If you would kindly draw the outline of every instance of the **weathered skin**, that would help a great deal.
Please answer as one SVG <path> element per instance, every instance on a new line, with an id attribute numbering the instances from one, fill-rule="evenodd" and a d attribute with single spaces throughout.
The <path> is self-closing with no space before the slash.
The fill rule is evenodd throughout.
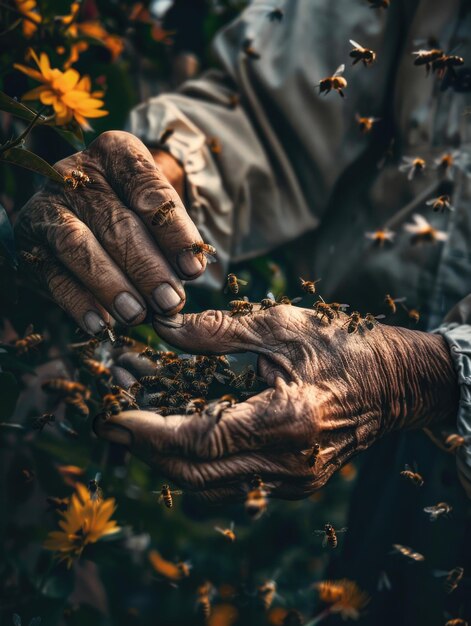
<path id="1" fill-rule="evenodd" d="M 270 388 L 226 411 L 217 424 L 201 415 L 163 417 L 149 411 L 127 411 L 107 421 L 97 420 L 95 428 L 98 435 L 128 446 L 132 452 L 154 465 L 175 482 L 209 500 L 219 500 L 239 495 L 253 474 L 258 474 L 274 485 L 273 494 L 288 498 L 305 497 L 323 485 L 331 475 L 355 454 L 367 448 L 383 435 L 399 428 L 418 428 L 454 417 L 457 411 L 458 389 L 446 344 L 441 336 L 378 324 L 373 330 L 347 334 L 344 315 L 329 325 L 309 310 L 283 305 L 239 318 L 230 317 L 227 312 L 209 311 L 166 318 L 156 316 L 154 322 L 157 332 L 168 342 L 190 352 L 225 353 L 251 351 L 259 354 L 259 372 Z M 306 458 L 300 451 L 311 447 L 315 441 L 320 443 L 321 453 L 314 467 L 310 468 Z"/>
<path id="2" fill-rule="evenodd" d="M 187 214 L 180 197 L 183 187 L 183 172 L 175 160 L 163 151 L 153 156 L 142 142 L 131 134 L 119 131 L 110 131 L 101 135 L 85 150 L 59 162 L 54 166 L 63 175 L 77 169 L 82 170 L 93 182 L 73 190 L 52 182 L 33 196 L 21 211 L 15 229 L 19 249 L 39 255 L 43 261 L 37 274 L 57 302 L 87 331 L 84 317 L 88 311 L 95 311 L 105 322 L 111 316 L 130 324 L 142 323 L 148 311 L 174 315 L 185 305 L 185 293 L 181 279 L 192 280 L 204 271 L 205 261 L 200 262 L 191 252 L 181 252 L 184 248 L 201 239 L 197 229 Z M 116 308 L 115 296 L 123 292 L 131 294 L 141 306 L 141 311 L 127 320 Z M 152 298 L 154 290 L 164 283 L 170 284 L 181 300 L 169 308 L 159 307 Z M 171 221 L 161 226 L 151 224 L 152 217 L 158 207 L 168 200 L 175 202 L 175 211 Z M 193 268 L 183 265 L 184 258 L 196 264 Z"/>

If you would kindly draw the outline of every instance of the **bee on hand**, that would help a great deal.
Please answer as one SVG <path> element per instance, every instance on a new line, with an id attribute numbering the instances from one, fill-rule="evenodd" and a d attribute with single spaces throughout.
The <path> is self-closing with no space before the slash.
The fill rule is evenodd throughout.
<path id="1" fill-rule="evenodd" d="M 364 320 L 365 327 L 369 330 L 373 330 L 376 325 L 378 324 L 378 320 L 386 318 L 385 317 L 385 315 L 381 314 L 376 316 L 370 313 L 366 313 Z"/>
<path id="2" fill-rule="evenodd" d="M 240 285 L 246 286 L 248 282 L 239 278 L 233 273 L 229 273 L 227 276 L 227 283 L 223 293 L 227 293 L 229 291 L 234 294 L 238 294 L 239 292 Z"/>
<path id="3" fill-rule="evenodd" d="M 268 488 L 262 480 L 260 476 L 255 476 L 252 482 L 252 488 L 247 493 L 244 505 L 245 510 L 250 519 L 255 520 L 259 519 L 266 511 L 268 506 Z"/>
<path id="4" fill-rule="evenodd" d="M 249 314 L 253 312 L 253 303 L 250 303 L 246 296 L 241 300 L 234 300 L 229 302 L 228 306 L 230 310 L 230 316 L 233 317 L 237 315 L 241 316 Z"/>
<path id="5" fill-rule="evenodd" d="M 330 523 L 326 523 L 323 530 L 314 530 L 315 534 L 319 535 L 323 535 L 323 539 L 322 546 L 324 547 L 328 546 L 333 549 L 337 548 L 338 542 L 337 534 L 344 533 L 349 529 L 345 527 L 338 530 L 336 530 Z"/>
<path id="6" fill-rule="evenodd" d="M 86 173 L 79 169 L 75 169 L 65 175 L 64 176 L 64 184 L 66 188 L 72 190 L 76 190 L 80 186 L 84 187 L 93 182 Z"/>
<path id="7" fill-rule="evenodd" d="M 318 85 L 319 89 L 319 93 L 327 95 L 331 90 L 337 91 L 342 98 L 346 97 L 343 91 L 348 85 L 347 81 L 342 75 L 345 69 L 345 65 L 341 64 L 337 69 L 332 76 L 322 79 Z"/>
<path id="8" fill-rule="evenodd" d="M 217 253 L 215 248 L 209 244 L 199 241 L 201 242 L 196 242 L 187 247 L 183 248 L 181 252 L 191 251 L 195 256 L 199 257 L 200 261 L 202 262 L 204 256 L 209 264 L 217 261 L 216 257 Z"/>
<path id="9" fill-rule="evenodd" d="M 376 53 L 372 50 L 364 47 L 359 44 L 353 40 L 349 40 L 351 45 L 353 46 L 353 50 L 348 55 L 354 59 L 352 66 L 361 61 L 365 67 L 372 64 L 376 59 Z"/>
<path id="10" fill-rule="evenodd" d="M 163 484 L 160 491 L 154 491 L 153 494 L 160 494 L 159 497 L 158 502 L 163 504 L 169 509 L 173 508 L 173 496 L 178 496 L 183 494 L 183 492 L 179 490 L 171 490 L 168 484 Z"/>
<path id="11" fill-rule="evenodd" d="M 347 332 L 350 334 L 357 333 L 361 323 L 361 314 L 357 311 L 353 311 L 349 316 L 347 320 L 343 325 L 343 326 L 347 325 Z"/>
<path id="12" fill-rule="evenodd" d="M 301 451 L 301 455 L 302 454 L 307 457 L 307 462 L 309 467 L 312 468 L 315 466 L 321 450 L 320 445 L 317 441 L 312 447 L 306 450 Z"/>

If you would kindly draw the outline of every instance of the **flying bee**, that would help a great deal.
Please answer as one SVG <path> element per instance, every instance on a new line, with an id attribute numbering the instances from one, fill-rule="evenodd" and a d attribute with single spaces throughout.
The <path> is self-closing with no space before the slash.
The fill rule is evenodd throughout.
<path id="1" fill-rule="evenodd" d="M 99 484 L 101 480 L 101 473 L 96 473 L 95 477 L 88 482 L 88 490 L 90 494 L 91 500 L 95 502 L 99 501 L 103 499 L 103 493 L 101 488 Z"/>
<path id="2" fill-rule="evenodd" d="M 94 376 L 98 378 L 111 379 L 111 372 L 109 368 L 99 361 L 92 359 L 86 358 L 82 360 L 82 363 L 87 370 Z"/>
<path id="3" fill-rule="evenodd" d="M 373 125 L 381 120 L 381 118 L 371 117 L 363 117 L 358 114 L 356 114 L 355 118 L 358 126 L 361 133 L 366 134 L 370 133 L 373 129 Z"/>
<path id="4" fill-rule="evenodd" d="M 310 449 L 302 451 L 301 454 L 302 454 L 307 457 L 307 461 L 308 465 L 310 468 L 314 467 L 319 456 L 321 448 L 320 449 L 320 445 L 317 441 Z"/>
<path id="5" fill-rule="evenodd" d="M 365 237 L 373 242 L 376 247 L 383 247 L 386 243 L 390 244 L 394 243 L 395 233 L 389 229 L 384 228 L 371 232 L 366 232 Z"/>
<path id="6" fill-rule="evenodd" d="M 321 279 L 317 279 L 314 281 L 307 281 L 305 280 L 301 277 L 299 277 L 300 283 L 301 283 L 301 287 L 303 291 L 309 294 L 315 294 L 316 292 L 316 284 L 321 281 Z"/>
<path id="7" fill-rule="evenodd" d="M 400 476 L 401 476 L 411 482 L 418 487 L 422 487 L 425 482 L 421 474 L 420 475 L 417 471 L 413 471 L 410 466 L 406 464 L 404 470 L 400 471 Z"/>
<path id="8" fill-rule="evenodd" d="M 247 494 L 244 505 L 245 511 L 251 520 L 257 520 L 266 512 L 268 505 L 268 493 L 263 486 L 256 486 L 247 492 Z"/>
<path id="9" fill-rule="evenodd" d="M 55 415 L 50 413 L 46 413 L 38 417 L 33 418 L 32 425 L 33 429 L 37 430 L 41 433 L 46 425 L 52 425 L 55 421 Z"/>
<path id="10" fill-rule="evenodd" d="M 257 587 L 257 595 L 263 606 L 266 611 L 271 607 L 277 593 L 277 584 L 275 580 L 268 580 L 263 583 Z"/>
<path id="11" fill-rule="evenodd" d="M 44 335 L 37 333 L 33 333 L 33 328 L 31 324 L 26 329 L 25 334 L 22 339 L 17 339 L 12 345 L 18 355 L 22 355 L 26 354 L 36 347 L 44 341 Z"/>
<path id="12" fill-rule="evenodd" d="M 455 68 L 463 65 L 465 60 L 461 57 L 456 55 L 447 55 L 445 54 L 440 57 L 434 60 L 431 65 L 432 73 L 436 73 L 439 79 L 445 78 L 444 77 L 447 72 L 453 75 L 455 72 Z"/>
<path id="13" fill-rule="evenodd" d="M 345 96 L 343 91 L 347 86 L 347 80 L 341 76 L 345 69 L 345 64 L 340 65 L 332 76 L 322 79 L 318 85 L 320 93 L 325 93 L 326 96 L 331 90 L 336 90 L 343 99 Z"/>
<path id="14" fill-rule="evenodd" d="M 420 320 L 420 312 L 416 309 L 411 309 L 406 313 L 408 313 L 408 317 L 415 323 L 418 323 Z"/>
<path id="15" fill-rule="evenodd" d="M 63 400 L 70 408 L 81 416 L 81 417 L 86 418 L 89 416 L 90 411 L 88 406 L 85 401 L 83 396 L 78 393 L 77 394 L 65 396 Z"/>
<path id="16" fill-rule="evenodd" d="M 100 343 L 97 338 L 93 337 L 86 341 L 81 343 L 69 344 L 68 348 L 74 352 L 82 359 L 92 359 Z"/>
<path id="17" fill-rule="evenodd" d="M 448 240 L 448 233 L 435 228 L 422 216 L 418 214 L 414 214 L 413 216 L 414 223 L 408 223 L 404 224 L 404 230 L 411 234 L 411 243 L 415 245 L 421 243 L 434 243 Z"/>
<path id="18" fill-rule="evenodd" d="M 72 190 L 76 190 L 80 186 L 85 187 L 89 184 L 93 182 L 89 177 L 83 170 L 79 169 L 75 169 L 70 172 L 64 175 L 64 184 L 66 188 Z"/>
<path id="19" fill-rule="evenodd" d="M 53 379 L 50 379 L 43 382 L 41 388 L 47 393 L 55 393 L 64 396 L 74 396 L 77 394 L 81 394 L 84 398 L 89 399 L 91 394 L 90 390 L 86 386 L 79 382 L 69 380 L 61 378 L 57 378 Z"/>
<path id="20" fill-rule="evenodd" d="M 423 173 L 426 167 L 426 161 L 419 157 L 414 157 L 402 156 L 402 162 L 399 166 L 399 171 L 407 174 L 407 178 L 410 182 L 416 175 Z"/>
<path id="21" fill-rule="evenodd" d="M 253 39 L 247 38 L 243 41 L 242 47 L 243 51 L 247 57 L 256 60 L 260 59 L 260 55 L 253 46 L 252 43 Z"/>
<path id="22" fill-rule="evenodd" d="M 173 508 L 173 496 L 182 495 L 183 492 L 179 490 L 171 490 L 168 484 L 163 484 L 160 491 L 154 491 L 155 494 L 159 493 L 159 500 L 158 498 L 159 503 L 162 503 L 169 509 Z"/>
<path id="23" fill-rule="evenodd" d="M 359 44 L 353 40 L 349 40 L 351 45 L 353 46 L 353 50 L 348 55 L 354 59 L 352 66 L 361 61 L 365 67 L 372 64 L 376 59 L 376 53 L 372 50 L 364 47 Z"/>
<path id="24" fill-rule="evenodd" d="M 349 316 L 347 320 L 343 326 L 348 325 L 347 327 L 347 331 L 349 334 L 356 333 L 358 330 L 360 326 L 361 320 L 361 314 L 357 311 L 353 311 Z"/>
<path id="25" fill-rule="evenodd" d="M 52 511 L 51 510 L 63 512 L 68 509 L 69 502 L 69 498 L 63 498 L 48 496 L 46 500 L 48 504 L 48 511 Z"/>
<path id="26" fill-rule="evenodd" d="M 467 442 L 471 440 L 471 436 L 462 436 L 457 433 L 452 433 L 446 437 L 445 442 L 444 442 L 447 447 L 447 451 L 451 453 L 456 452 L 460 448 L 464 446 Z"/>
<path id="27" fill-rule="evenodd" d="M 400 554 L 405 557 L 413 561 L 420 562 L 425 560 L 425 557 L 421 554 L 415 551 L 411 548 L 400 544 L 393 544 L 393 552 Z"/>
<path id="28" fill-rule="evenodd" d="M 326 317 L 329 324 L 335 319 L 336 315 L 334 311 L 327 302 L 326 303 L 322 298 L 315 302 L 313 306 L 316 316 L 321 315 L 320 322 Z"/>
<path id="29" fill-rule="evenodd" d="M 337 536 L 339 533 L 343 533 L 349 530 L 345 527 L 341 529 L 337 530 L 329 523 L 326 523 L 323 530 L 317 530 L 313 532 L 318 535 L 324 535 L 322 545 L 324 547 L 328 546 L 334 550 L 338 544 L 338 540 Z"/>
<path id="30" fill-rule="evenodd" d="M 433 506 L 426 507 L 422 510 L 430 516 L 430 521 L 436 521 L 439 517 L 444 516 L 448 516 L 452 510 L 452 506 L 445 502 L 440 502 Z"/>
<path id="31" fill-rule="evenodd" d="M 227 283 L 223 293 L 227 293 L 229 291 L 234 294 L 238 294 L 240 285 L 244 285 L 244 286 L 248 284 L 248 282 L 243 280 L 239 278 L 233 273 L 229 273 L 227 276 Z"/>
<path id="32" fill-rule="evenodd" d="M 443 213 L 447 210 L 451 212 L 454 211 L 454 207 L 451 204 L 451 199 L 449 195 L 445 194 L 428 200 L 425 204 L 428 206 L 432 206 L 433 211 Z"/>
<path id="33" fill-rule="evenodd" d="M 464 575 L 464 568 L 460 567 L 456 567 L 449 571 L 434 570 L 434 575 L 437 577 L 446 577 L 444 581 L 444 585 L 445 591 L 449 594 L 456 590 Z"/>
<path id="34" fill-rule="evenodd" d="M 370 313 L 366 313 L 364 320 L 365 327 L 369 330 L 373 330 L 376 325 L 378 324 L 378 320 L 386 318 L 384 317 L 386 316 L 382 314 L 375 316 Z"/>
<path id="35" fill-rule="evenodd" d="M 236 536 L 234 530 L 234 522 L 231 522 L 230 527 L 228 528 L 223 528 L 216 526 L 214 530 L 223 535 L 228 541 L 233 542 L 236 540 Z"/>
<path id="36" fill-rule="evenodd" d="M 396 314 L 397 310 L 397 306 L 395 306 L 399 303 L 402 303 L 406 301 L 406 297 L 396 298 L 393 299 L 391 295 L 390 294 L 386 294 L 384 300 L 384 301 L 388 307 L 391 313 L 392 314 Z"/>
<path id="37" fill-rule="evenodd" d="M 193 255 L 197 256 L 202 263 L 203 257 L 206 257 L 208 264 L 216 261 L 217 252 L 215 248 L 209 244 L 199 241 L 201 242 L 196 242 L 187 247 L 183 248 L 181 252 L 191 251 Z"/>
<path id="38" fill-rule="evenodd" d="M 151 218 L 151 226 L 164 226 L 174 217 L 175 213 L 176 203 L 172 200 L 167 200 L 160 205 L 153 214 Z"/>
<path id="39" fill-rule="evenodd" d="M 432 63 L 443 56 L 444 53 L 442 49 L 435 48 L 430 50 L 424 49 L 418 50 L 411 53 L 416 57 L 414 60 L 414 65 L 419 66 L 425 65 L 426 69 L 426 74 L 428 75 L 431 69 Z"/>
<path id="40" fill-rule="evenodd" d="M 229 302 L 228 306 L 230 310 L 230 316 L 239 315 L 240 316 L 249 314 L 253 312 L 253 304 L 249 302 L 246 296 L 241 300 L 234 300 Z"/>
<path id="41" fill-rule="evenodd" d="M 208 619 L 211 613 L 212 607 L 211 601 L 213 596 L 215 592 L 213 585 L 208 581 L 206 581 L 197 588 L 196 612 L 206 620 Z"/>

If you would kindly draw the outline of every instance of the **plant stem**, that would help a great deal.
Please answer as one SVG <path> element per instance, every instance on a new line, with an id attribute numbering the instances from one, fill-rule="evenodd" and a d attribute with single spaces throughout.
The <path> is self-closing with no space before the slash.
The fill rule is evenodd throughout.
<path id="1" fill-rule="evenodd" d="M 8 150 L 17 146 L 22 143 L 27 136 L 38 122 L 44 109 L 44 106 L 42 109 L 36 112 L 35 117 L 31 121 L 23 132 L 16 138 L 6 143 L 0 147 L 0 155 Z M 40 123 L 44 123 L 43 119 Z"/>

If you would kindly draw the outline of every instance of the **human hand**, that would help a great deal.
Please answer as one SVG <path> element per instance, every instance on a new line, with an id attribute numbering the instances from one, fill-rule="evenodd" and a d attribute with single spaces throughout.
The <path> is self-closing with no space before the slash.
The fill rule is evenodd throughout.
<path id="1" fill-rule="evenodd" d="M 37 256 L 36 272 L 43 285 L 81 327 L 92 334 L 102 331 L 110 315 L 125 324 L 139 324 L 146 318 L 146 308 L 162 314 L 174 314 L 184 306 L 185 294 L 181 279 L 192 280 L 204 272 L 206 259 L 183 249 L 202 238 L 189 217 L 175 188 L 182 192 L 183 172 L 169 154 L 152 155 L 142 142 L 129 133 L 112 131 L 102 134 L 85 150 L 59 162 L 54 166 L 64 176 L 74 170 L 81 170 L 91 179 L 90 183 L 72 190 L 52 182 L 33 196 L 21 211 L 15 227 L 19 249 Z M 169 202 L 174 202 L 171 218 L 163 221 L 157 210 Z"/>
<path id="2" fill-rule="evenodd" d="M 330 324 L 317 317 L 313 311 L 285 305 L 241 317 L 231 317 L 227 312 L 217 311 L 180 315 L 167 319 L 155 315 L 154 324 L 159 335 L 169 343 L 187 351 L 220 354 L 251 351 L 259 354 L 258 369 L 269 388 L 223 412 L 218 422 L 205 415 L 175 415 L 164 417 L 149 411 L 127 411 L 106 420 L 97 417 L 95 428 L 98 435 L 124 445 L 184 488 L 210 500 L 220 500 L 240 495 L 244 483 L 256 474 L 273 485 L 272 494 L 288 498 L 304 497 L 325 484 L 332 474 L 358 452 L 365 449 L 386 433 L 400 428 L 425 426 L 453 416 L 457 410 L 457 383 L 446 344 L 441 336 L 378 324 L 372 330 L 360 329 L 357 333 L 348 334 L 345 314 Z M 313 467 L 301 452 L 311 447 L 319 442 L 321 452 Z"/>

